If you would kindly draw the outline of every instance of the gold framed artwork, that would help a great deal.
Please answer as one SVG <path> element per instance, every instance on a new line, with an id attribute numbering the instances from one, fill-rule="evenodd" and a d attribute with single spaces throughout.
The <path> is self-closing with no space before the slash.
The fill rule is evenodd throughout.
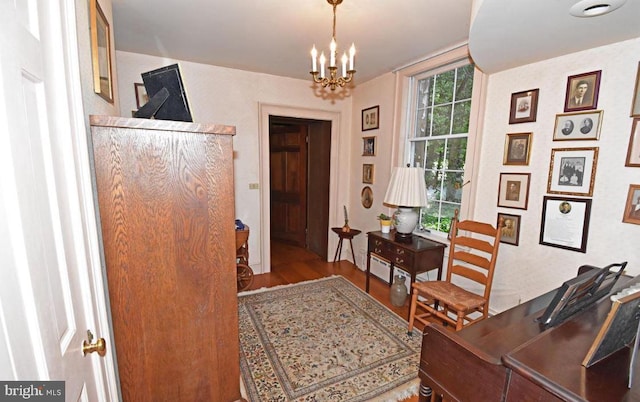
<path id="1" fill-rule="evenodd" d="M 374 180 L 374 165 L 372 164 L 363 164 L 363 169 L 362 182 L 366 184 L 373 184 Z"/>
<path id="2" fill-rule="evenodd" d="M 633 119 L 632 128 L 629 141 L 627 156 L 625 166 L 630 167 L 640 167 L 640 118 Z"/>
<path id="3" fill-rule="evenodd" d="M 630 117 L 640 117 L 640 62 L 639 62 L 637 71 L 636 78 L 634 93 L 631 110 Z"/>
<path id="4" fill-rule="evenodd" d="M 497 207 L 503 207 L 527 210 L 528 202 L 530 179 L 531 173 L 501 173 L 500 176 L 498 192 L 498 200 Z"/>
<path id="5" fill-rule="evenodd" d="M 364 208 L 368 209 L 371 208 L 373 201 L 373 193 L 371 187 L 367 186 L 366 186 L 362 189 L 361 194 L 361 202 Z"/>
<path id="6" fill-rule="evenodd" d="M 362 156 L 375 156 L 376 154 L 376 139 L 375 135 L 370 137 L 363 137 L 363 151 Z"/>
<path id="7" fill-rule="evenodd" d="M 528 122 L 536 122 L 539 89 L 532 89 L 530 90 L 514 93 L 511 95 L 511 104 L 510 109 L 509 124 L 514 124 Z"/>
<path id="8" fill-rule="evenodd" d="M 532 133 L 514 133 L 506 135 L 503 163 L 505 165 L 529 165 Z"/>
<path id="9" fill-rule="evenodd" d="M 548 181 L 547 192 L 551 194 L 564 194 L 569 195 L 592 196 L 597 164 L 599 147 L 591 147 L 589 148 L 574 148 L 552 149 Z"/>
<path id="10" fill-rule="evenodd" d="M 631 223 L 640 225 L 640 184 L 630 184 L 623 218 L 623 222 L 627 223 Z"/>
<path id="11" fill-rule="evenodd" d="M 591 72 L 570 76 L 568 77 L 567 82 L 565 100 L 564 111 L 567 112 L 596 109 L 597 105 L 599 89 L 601 74 L 601 70 Z"/>
<path id="12" fill-rule="evenodd" d="M 553 141 L 594 140 L 598 140 L 599 138 L 602 122 L 603 110 L 597 110 L 595 111 L 587 111 L 561 114 L 557 114 L 554 129 Z"/>
<path id="13" fill-rule="evenodd" d="M 93 72 L 94 92 L 109 102 L 113 104 L 113 88 L 111 59 L 110 26 L 97 0 L 90 0 L 90 23 L 91 45 Z"/>

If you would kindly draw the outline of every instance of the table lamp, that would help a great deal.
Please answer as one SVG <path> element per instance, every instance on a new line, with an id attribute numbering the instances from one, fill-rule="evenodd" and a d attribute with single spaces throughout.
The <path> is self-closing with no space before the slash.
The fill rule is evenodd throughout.
<path id="1" fill-rule="evenodd" d="M 412 233 L 418 223 L 419 217 L 419 213 L 413 208 L 427 206 L 427 203 L 423 170 L 419 168 L 403 167 L 395 167 L 392 174 L 385 196 L 383 200 L 385 204 L 397 206 L 398 210 L 395 215 L 395 223 L 396 231 L 395 240 L 399 242 L 412 242 Z"/>

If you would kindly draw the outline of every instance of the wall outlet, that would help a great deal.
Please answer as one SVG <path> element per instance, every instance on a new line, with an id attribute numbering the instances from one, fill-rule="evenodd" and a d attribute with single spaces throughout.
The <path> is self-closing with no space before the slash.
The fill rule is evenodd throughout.
<path id="1" fill-rule="evenodd" d="M 254 189 L 259 189 L 259 183 L 249 183 L 249 189 L 256 190 Z"/>

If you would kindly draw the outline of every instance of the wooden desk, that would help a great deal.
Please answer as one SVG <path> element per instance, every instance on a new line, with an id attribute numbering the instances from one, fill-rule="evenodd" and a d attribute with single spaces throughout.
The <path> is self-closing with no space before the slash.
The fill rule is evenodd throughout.
<path id="1" fill-rule="evenodd" d="M 538 324 L 536 318 L 540 317 L 555 295 L 555 290 L 454 333 L 439 325 L 431 324 L 425 328 L 424 333 L 419 373 L 421 379 L 420 402 L 428 402 L 432 392 L 452 401 L 640 401 L 640 378 L 636 379 L 632 389 L 627 389 L 629 349 L 625 349 L 588 369 L 582 367 L 581 363 L 598 332 L 611 306 L 611 301 L 606 297 L 555 327 L 546 329 Z M 611 293 L 628 286 L 629 277 L 621 277 Z M 635 371 L 640 373 L 640 364 L 636 363 Z"/>
<path id="2" fill-rule="evenodd" d="M 394 266 L 398 266 L 403 270 L 410 274 L 411 281 L 409 287 L 411 297 L 412 291 L 411 283 L 415 282 L 417 274 L 437 269 L 437 279 L 441 281 L 442 275 L 442 269 L 444 250 L 446 246 L 444 244 L 433 241 L 414 235 L 410 243 L 397 242 L 394 240 L 395 230 L 388 233 L 383 233 L 379 231 L 368 232 L 367 266 L 366 271 L 366 292 L 369 293 L 370 269 L 370 261 L 372 253 L 390 263 L 389 284 L 390 287 L 393 281 Z"/>
<path id="3" fill-rule="evenodd" d="M 334 263 L 336 262 L 338 257 L 341 257 L 341 253 L 344 239 L 348 239 L 350 243 L 351 252 L 352 252 L 353 263 L 357 266 L 353 247 L 352 242 L 353 237 L 361 233 L 361 230 L 355 229 L 350 228 L 349 231 L 344 232 L 342 227 L 335 227 L 331 229 L 339 236 L 339 241 L 334 258 Z"/>

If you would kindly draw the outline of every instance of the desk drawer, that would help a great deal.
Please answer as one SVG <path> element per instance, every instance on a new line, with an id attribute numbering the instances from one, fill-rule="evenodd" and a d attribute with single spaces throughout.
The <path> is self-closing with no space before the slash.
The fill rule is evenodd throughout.
<path id="1" fill-rule="evenodd" d="M 414 256 L 410 251 L 379 238 L 371 237 L 369 239 L 369 249 L 373 253 L 391 262 L 392 264 L 405 267 L 412 267 Z"/>
<path id="2" fill-rule="evenodd" d="M 370 237 L 368 241 L 368 248 L 371 252 L 380 256 L 386 259 L 389 259 L 390 251 L 389 243 L 377 238 Z"/>

